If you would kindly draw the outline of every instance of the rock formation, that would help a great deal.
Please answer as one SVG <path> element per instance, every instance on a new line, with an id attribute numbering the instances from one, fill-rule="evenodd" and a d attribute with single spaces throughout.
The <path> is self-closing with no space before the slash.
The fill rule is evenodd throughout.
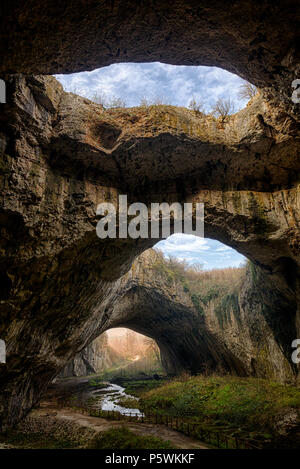
<path id="1" fill-rule="evenodd" d="M 27 5 L 9 1 L 1 6 L 0 38 L 2 62 L 0 66 L 1 73 L 51 74 L 84 71 L 119 62 L 163 62 L 179 65 L 199 65 L 218 66 L 239 75 L 261 88 L 265 88 L 268 93 L 290 105 L 291 85 L 292 80 L 299 77 L 298 20 L 298 3 L 294 0 L 277 1 L 236 0 L 226 4 L 220 0 L 198 2 L 198 0 L 174 0 L 171 6 L 168 0 L 156 2 L 138 2 L 130 0 L 81 1 L 75 0 L 71 4 L 65 0 L 58 3 L 48 0 L 41 2 L 33 0 Z"/>
<path id="2" fill-rule="evenodd" d="M 61 378 L 75 376 L 84 376 L 101 372 L 102 371 L 113 366 L 117 358 L 113 351 L 105 346 L 104 335 L 98 337 L 93 341 L 83 350 L 76 355 L 61 371 L 58 376 Z"/>
<path id="3" fill-rule="evenodd" d="M 163 0 L 156 6 L 152 1 L 137 8 L 136 2 L 61 2 L 53 4 L 50 0 L 42 3 L 33 0 L 28 7 L 12 1 L 1 6 L 2 71 L 7 84 L 7 104 L 1 104 L 0 126 L 1 180 L 1 274 L 0 283 L 1 309 L 0 336 L 7 344 L 7 364 L 0 364 L 1 395 L 0 400 L 1 426 L 13 425 L 37 402 L 46 386 L 66 363 L 108 327 L 116 313 L 126 274 L 137 256 L 158 241 L 151 239 L 121 239 L 100 241 L 96 235 L 96 205 L 103 201 L 115 202 L 118 194 L 127 194 L 129 202 L 200 201 L 205 203 L 205 235 L 234 247 L 254 262 L 262 289 L 258 295 L 250 279 L 245 286 L 245 311 L 256 314 L 264 304 L 268 335 L 275 337 L 274 349 L 287 357 L 290 344 L 300 334 L 299 291 L 299 105 L 291 103 L 291 82 L 298 77 L 299 65 L 296 53 L 297 27 L 294 2 L 234 2 L 225 10 L 222 2 L 173 2 L 172 9 Z M 128 60 L 141 61 L 159 60 L 171 63 L 217 65 L 237 73 L 263 89 L 246 108 L 231 118 L 225 125 L 187 110 L 168 106 L 107 111 L 86 99 L 65 92 L 53 77 L 27 74 L 71 72 Z M 179 363 L 169 344 L 161 340 L 160 347 L 166 349 L 166 362 Z M 182 358 L 191 352 L 187 338 L 181 352 Z"/>
<path id="4" fill-rule="evenodd" d="M 109 319 L 105 328 L 126 327 L 154 338 L 160 347 L 163 366 L 168 373 L 172 375 L 185 371 L 192 373 L 212 372 L 236 374 L 242 376 L 255 376 L 272 379 L 278 379 L 284 382 L 295 382 L 296 369 L 290 359 L 290 338 L 296 333 L 290 329 L 291 324 L 284 324 L 284 317 L 278 331 L 277 325 L 280 315 L 289 314 L 288 308 L 276 294 L 268 300 L 269 290 L 265 291 L 259 273 L 254 266 L 248 267 L 247 271 L 241 273 L 236 300 L 237 308 L 232 300 L 226 308 L 225 302 L 228 296 L 233 297 L 233 291 L 228 291 L 221 302 L 220 319 L 216 305 L 220 304 L 220 298 L 216 295 L 211 294 L 200 300 L 200 307 L 195 304 L 187 287 L 181 280 L 167 273 L 167 264 L 156 251 L 150 249 L 138 257 L 127 274 L 122 279 L 119 289 L 117 301 L 108 307 Z M 74 361 L 74 366 L 84 353 L 92 364 L 94 354 L 89 345 Z M 269 318 L 267 307 L 274 307 L 277 300 L 277 315 Z M 249 298 L 250 293 L 257 298 Z M 69 367 L 66 373 L 71 373 Z"/>

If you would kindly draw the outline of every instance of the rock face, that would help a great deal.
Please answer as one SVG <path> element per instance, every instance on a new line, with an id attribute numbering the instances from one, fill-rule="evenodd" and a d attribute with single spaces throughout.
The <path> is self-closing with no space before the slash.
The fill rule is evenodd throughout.
<path id="1" fill-rule="evenodd" d="M 83 376 L 100 372 L 107 368 L 111 368 L 114 363 L 115 357 L 111 350 L 107 349 L 104 345 L 105 341 L 105 337 L 102 335 L 92 342 L 83 350 L 74 357 L 63 369 L 58 376 L 60 377 Z"/>
<path id="2" fill-rule="evenodd" d="M 290 338 L 296 333 L 291 328 L 291 323 L 285 323 L 285 317 L 278 329 L 277 325 L 281 315 L 289 315 L 289 307 L 276 292 L 270 293 L 270 285 L 266 285 L 261 275 L 261 271 L 253 266 L 241 274 L 236 300 L 237 308 L 232 301 L 226 309 L 225 304 L 228 294 L 224 299 L 220 318 L 216 307 L 220 299 L 214 295 L 201 302 L 201 309 L 197 308 L 183 282 L 175 277 L 168 277 L 163 269 L 158 269 L 162 256 L 153 250 L 148 250 L 136 259 L 129 272 L 123 276 L 118 293 L 118 301 L 109 306 L 107 311 L 109 318 L 105 328 L 126 327 L 154 338 L 160 347 L 163 365 L 169 374 L 177 374 L 183 371 L 194 373 L 205 372 L 229 373 L 245 376 L 255 376 L 272 379 L 278 379 L 284 382 L 294 382 L 297 371 L 290 359 Z M 267 309 L 273 308 L 277 301 L 277 314 L 269 317 Z"/>
<path id="3" fill-rule="evenodd" d="M 160 106 L 143 109 L 104 111 L 102 107 L 67 92 L 51 77 L 6 75 L 7 104 L 1 104 L 0 127 L 1 180 L 0 221 L 1 225 L 0 336 L 7 344 L 7 364 L 0 364 L 1 395 L 0 400 L 1 427 L 12 425 L 28 412 L 51 380 L 74 357 L 115 321 L 130 324 L 132 289 L 125 279 L 134 259 L 158 240 L 151 239 L 98 240 L 95 232 L 97 204 L 104 201 L 115 202 L 119 194 L 127 194 L 129 202 L 205 202 L 205 235 L 232 246 L 254 262 L 256 271 L 245 283 L 239 299 L 246 323 L 252 331 L 260 320 L 262 305 L 266 335 L 258 325 L 257 334 L 280 363 L 277 372 L 274 363 L 269 364 L 275 376 L 284 379 L 296 370 L 282 364 L 290 352 L 290 343 L 300 334 L 299 291 L 299 105 L 291 103 L 291 82 L 299 77 L 299 63 L 296 50 L 297 21 L 294 2 L 233 2 L 224 10 L 223 2 L 174 1 L 171 8 L 168 2 L 95 2 L 39 2 L 32 0 L 27 6 L 14 1 L 1 6 L 1 73 L 26 74 L 72 72 L 123 61 L 163 61 L 176 64 L 217 65 L 237 73 L 263 90 L 245 109 L 224 124 L 180 108 Z M 221 359 L 222 367 L 248 373 L 250 359 L 254 375 L 263 373 L 268 360 L 261 360 L 254 354 L 256 339 L 251 331 L 246 342 L 251 350 L 245 353 L 239 339 L 240 329 L 233 323 L 231 344 L 212 334 L 214 318 L 208 311 L 205 325 L 196 323 L 200 336 L 190 328 L 183 339 L 180 354 L 165 336 L 156 337 L 163 353 L 165 366 L 170 370 L 184 367 L 197 368 L 200 355 L 192 356 L 197 347 L 212 367 Z M 165 301 L 159 292 L 155 297 L 144 287 L 139 289 L 137 304 L 144 307 L 147 324 L 135 316 L 132 326 L 151 334 L 150 319 L 163 301 L 166 318 L 172 309 L 178 316 L 188 314 L 189 306 L 177 301 Z M 180 322 L 174 325 L 173 336 L 177 344 Z"/>
<path id="4" fill-rule="evenodd" d="M 292 341 L 299 333 L 298 299 L 299 295 L 299 137 L 295 120 L 281 108 L 275 108 L 258 96 L 242 111 L 233 117 L 225 126 L 187 110 L 168 106 L 107 111 L 85 99 L 65 92 L 53 77 L 8 77 L 8 103 L 4 105 L 1 117 L 1 306 L 0 335 L 7 343 L 7 364 L 1 366 L 1 405 L 3 425 L 11 424 L 24 415 L 39 398 L 45 387 L 66 363 L 102 332 L 114 324 L 131 326 L 140 332 L 151 334 L 151 317 L 160 309 L 162 294 L 149 297 L 147 288 L 141 289 L 137 301 L 139 317 L 148 317 L 147 324 L 137 317 L 130 323 L 133 290 L 128 288 L 123 277 L 137 255 L 155 243 L 156 239 L 100 239 L 95 235 L 97 203 L 105 201 L 115 202 L 118 194 L 128 194 L 128 202 L 179 201 L 205 202 L 205 235 L 219 240 L 243 253 L 257 265 L 266 289 L 257 296 L 250 284 L 246 289 L 248 318 L 263 304 L 270 337 L 275 337 L 276 347 L 271 338 L 268 347 L 287 355 Z M 195 338 L 201 328 L 197 321 L 194 333 L 191 327 L 179 346 L 180 323 L 174 325 L 173 335 L 155 337 L 163 352 L 165 366 L 172 371 L 186 366 L 195 371 L 199 367 L 200 353 L 193 358 L 193 352 L 198 346 L 202 357 L 215 364 L 221 360 L 223 368 L 244 372 L 246 360 L 236 360 L 237 352 L 224 353 L 225 342 L 216 341 L 210 334 L 208 321 L 205 339 Z M 175 302 L 165 305 L 169 315 L 182 315 L 182 304 Z M 236 331 L 235 347 L 238 353 L 238 335 Z"/>
<path id="5" fill-rule="evenodd" d="M 130 0 L 85 1 L 75 0 L 71 4 L 66 0 L 56 3 L 51 0 L 39 1 L 33 0 L 29 3 L 9 2 L 1 6 L 0 37 L 2 63 L 0 69 L 2 73 L 51 74 L 90 70 L 118 62 L 152 62 L 157 61 L 180 65 L 202 65 L 219 66 L 239 75 L 261 88 L 266 88 L 269 92 L 290 104 L 291 84 L 293 79 L 299 78 L 299 48 L 297 52 L 298 22 L 298 3 L 294 0 L 266 1 L 248 0 L 232 1 L 224 6 L 224 2 L 220 0 L 198 2 L 197 0 L 174 0 L 171 6 L 168 0 L 156 2 L 138 2 Z"/>

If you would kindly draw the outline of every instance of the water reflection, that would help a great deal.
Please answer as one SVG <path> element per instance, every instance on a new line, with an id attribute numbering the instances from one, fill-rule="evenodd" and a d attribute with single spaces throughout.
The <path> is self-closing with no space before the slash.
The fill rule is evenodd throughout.
<path id="1" fill-rule="evenodd" d="M 91 392 L 90 397 L 97 398 L 94 403 L 93 407 L 99 408 L 106 411 L 114 411 L 119 412 L 122 414 L 130 413 L 135 416 L 142 417 L 143 413 L 138 409 L 127 408 L 122 406 L 118 404 L 118 400 L 126 398 L 134 399 L 138 402 L 138 398 L 125 393 L 125 388 L 119 385 L 112 383 L 106 383 L 109 385 L 105 388 L 100 390 L 96 390 Z"/>

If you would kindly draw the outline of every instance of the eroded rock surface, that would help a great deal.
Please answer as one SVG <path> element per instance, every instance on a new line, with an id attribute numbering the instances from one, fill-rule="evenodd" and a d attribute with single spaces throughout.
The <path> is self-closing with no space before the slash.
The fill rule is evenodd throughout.
<path id="1" fill-rule="evenodd" d="M 241 112 L 229 119 L 225 126 L 213 119 L 196 115 L 193 111 L 167 106 L 106 111 L 88 100 L 65 92 L 53 77 L 7 77 L 8 101 L 0 117 L 1 133 L 1 312 L 0 335 L 7 343 L 7 364 L 0 367 L 2 426 L 10 425 L 21 418 L 39 398 L 46 386 L 66 363 L 116 320 L 116 324 L 130 325 L 131 303 L 134 290 L 123 276 L 131 267 L 134 258 L 158 241 L 150 239 L 99 240 L 96 235 L 96 206 L 103 201 L 115 202 L 119 194 L 128 194 L 128 202 L 196 201 L 205 202 L 205 234 L 231 246 L 250 258 L 259 268 L 260 281 L 271 294 L 256 293 L 251 283 L 246 290 L 243 310 L 248 318 L 256 317 L 257 306 L 262 303 L 266 306 L 268 349 L 274 348 L 276 359 L 286 360 L 289 345 L 299 332 L 299 153 L 299 136 L 295 118 L 281 107 L 275 107 L 259 95 Z M 165 366 L 172 370 L 188 366 L 195 372 L 201 357 L 213 364 L 220 360 L 227 367 L 241 373 L 254 357 L 250 351 L 237 361 L 239 351 L 238 328 L 235 332 L 235 341 L 220 340 L 221 332 L 212 338 L 213 325 L 208 316 L 204 335 L 188 329 L 179 352 L 163 337 L 156 337 L 163 352 Z M 157 312 L 164 297 L 158 292 L 155 297 L 147 288 L 140 287 L 137 302 L 138 308 L 144 306 L 146 318 Z M 189 305 L 168 299 L 164 311 L 182 314 L 182 305 L 189 310 Z M 297 372 L 288 364 L 286 372 L 281 365 L 271 368 L 275 376 L 282 379 Z M 134 318 L 135 328 L 150 334 L 150 326 L 142 322 L 142 312 Z M 202 351 L 194 359 L 190 356 L 196 348 Z M 259 374 L 258 367 L 252 360 L 253 374 Z M 197 331 L 203 330 L 197 322 Z"/>
<path id="2" fill-rule="evenodd" d="M 241 271 L 237 292 L 228 291 L 229 303 L 220 310 L 220 298 L 218 294 L 211 294 L 202 299 L 197 307 L 186 284 L 174 275 L 166 274 L 168 267 L 161 258 L 160 254 L 153 250 L 148 250 L 135 260 L 129 272 L 122 278 L 116 301 L 109 306 L 107 311 L 109 318 L 104 329 L 119 327 L 126 327 L 147 335 L 156 340 L 160 348 L 163 366 L 169 374 L 174 375 L 186 371 L 192 373 L 229 373 L 244 376 L 254 376 L 290 382 L 295 382 L 296 367 L 290 361 L 290 339 L 295 333 L 292 321 L 285 320 L 292 312 L 293 305 L 286 302 L 276 290 L 276 286 L 267 283 L 259 269 L 253 266 Z M 94 357 L 88 350 L 91 361 Z"/>
<path id="3" fill-rule="evenodd" d="M 116 363 L 116 357 L 112 350 L 107 348 L 105 334 L 98 337 L 93 341 L 84 349 L 75 356 L 61 371 L 58 376 L 60 377 L 81 376 L 98 373 L 105 369 L 110 368 Z"/>
<path id="4" fill-rule="evenodd" d="M 2 61 L 0 68 L 1 73 L 52 74 L 90 70 L 117 62 L 152 62 L 157 61 L 180 65 L 200 65 L 219 66 L 239 75 L 261 88 L 278 100 L 290 106 L 291 84 L 294 79 L 299 78 L 299 52 L 297 48 L 299 8 L 295 0 L 274 1 L 243 0 L 226 2 L 219 0 L 205 0 L 199 5 L 199 0 L 174 0 L 171 5 L 168 0 L 141 2 L 126 0 L 103 1 L 89 0 L 85 2 L 74 0 L 71 5 L 67 0 L 58 2 L 33 0 L 27 4 L 20 2 L 6 2 L 1 5 L 0 40 Z"/>

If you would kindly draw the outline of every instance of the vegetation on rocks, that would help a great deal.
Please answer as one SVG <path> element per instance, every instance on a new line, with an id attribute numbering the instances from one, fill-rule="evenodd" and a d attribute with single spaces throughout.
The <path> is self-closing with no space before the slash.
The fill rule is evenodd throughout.
<path id="1" fill-rule="evenodd" d="M 100 434 L 91 442 L 89 447 L 92 449 L 116 449 L 120 450 L 127 449 L 168 449 L 175 448 L 173 444 L 172 447 L 169 441 L 164 441 L 158 437 L 150 436 L 140 436 L 135 434 L 126 427 L 117 427 L 109 430 Z"/>
<path id="2" fill-rule="evenodd" d="M 294 436 L 294 441 L 300 441 L 300 417 L 300 389 L 295 387 L 261 379 L 253 378 L 241 378 L 229 376 L 222 377 L 218 376 L 197 376 L 178 378 L 142 395 L 140 402 L 141 407 L 153 411 L 171 416 L 180 416 L 195 422 L 199 422 L 211 429 L 219 429 L 232 434 L 248 436 L 255 438 L 276 439 L 286 437 L 292 432 Z"/>
<path id="3" fill-rule="evenodd" d="M 236 319 L 239 320 L 239 313 L 238 292 L 241 284 L 245 276 L 245 267 L 235 268 L 215 269 L 208 271 L 203 271 L 201 265 L 197 265 L 189 266 L 186 262 L 171 258 L 167 259 L 159 252 L 157 259 L 153 267 L 155 271 L 165 278 L 170 285 L 175 282 L 180 282 L 185 292 L 190 295 L 191 300 L 199 316 L 205 316 L 205 308 L 212 300 L 214 305 L 214 312 L 222 329 L 226 323 L 230 321 L 230 315 L 231 311 Z"/>

